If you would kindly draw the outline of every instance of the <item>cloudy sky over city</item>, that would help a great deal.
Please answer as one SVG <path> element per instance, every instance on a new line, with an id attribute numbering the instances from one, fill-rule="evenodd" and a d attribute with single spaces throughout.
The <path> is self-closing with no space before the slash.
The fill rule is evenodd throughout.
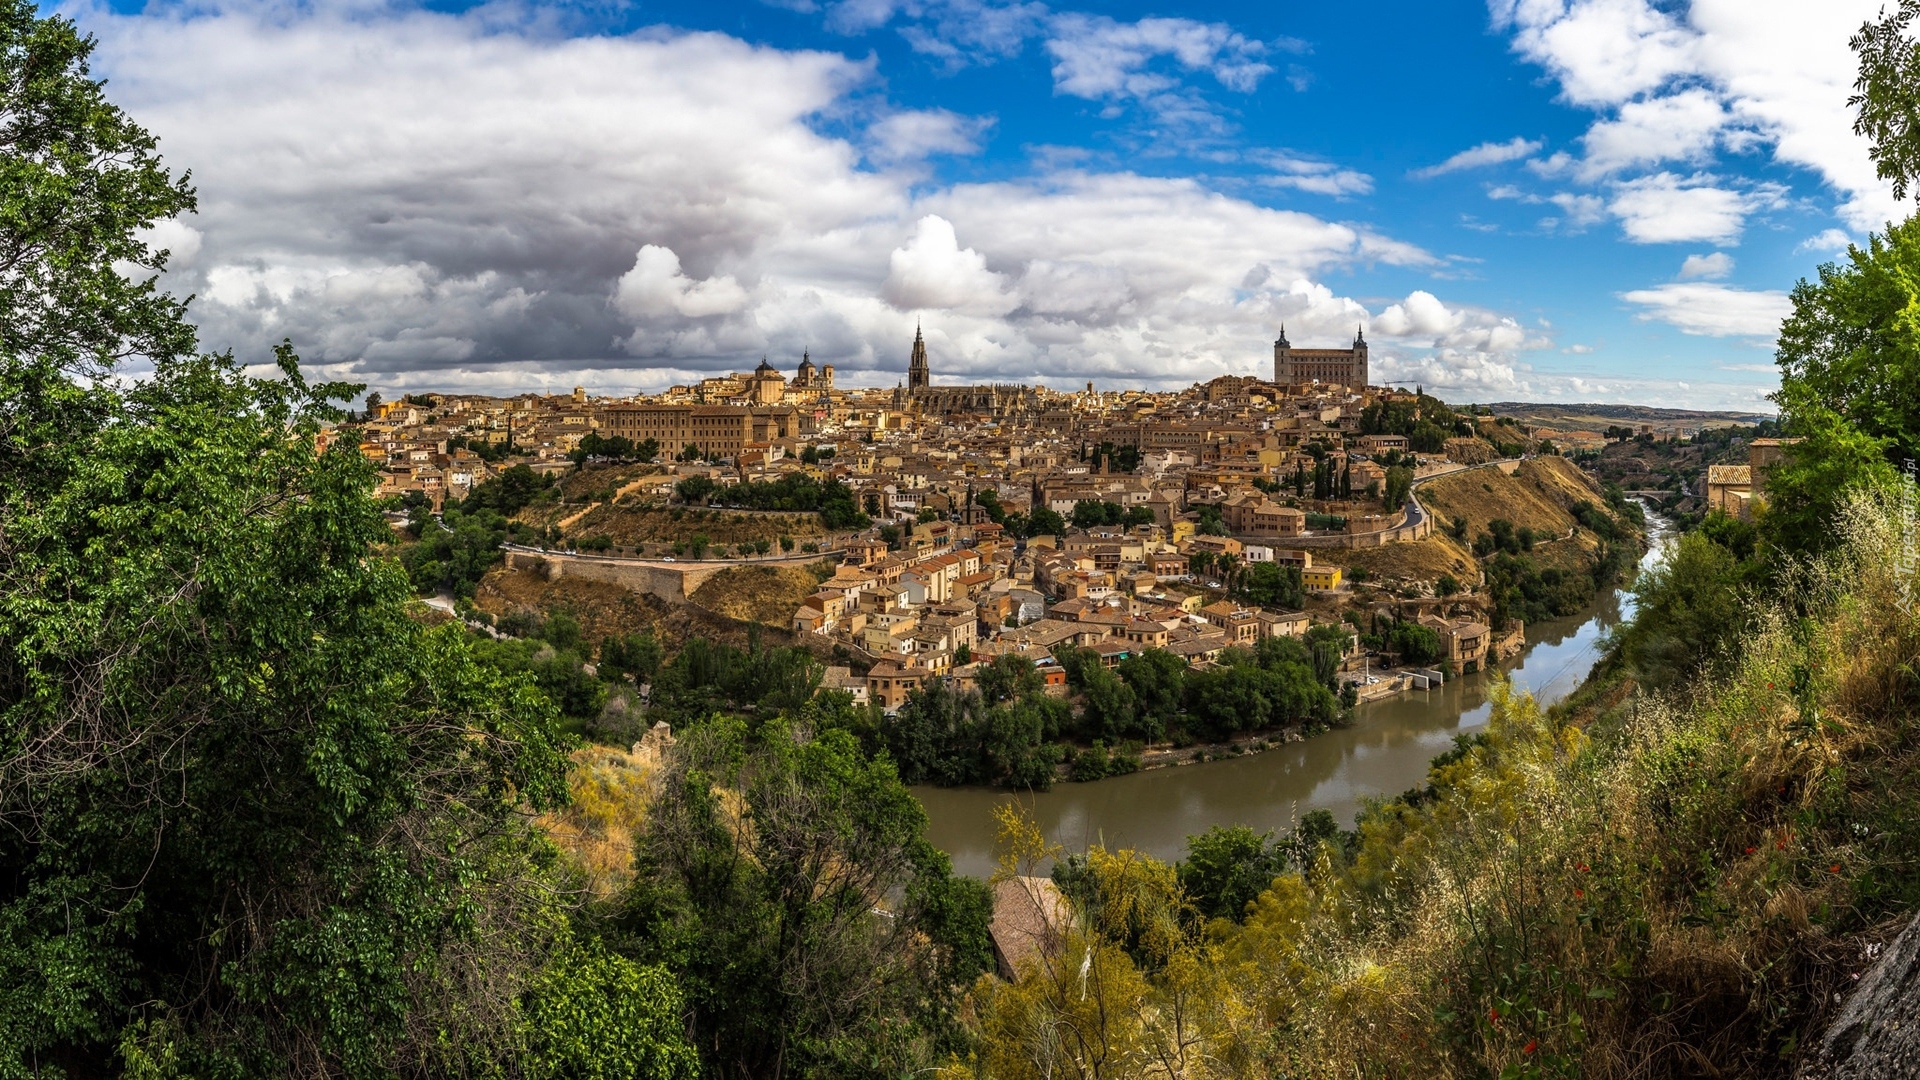
<path id="1" fill-rule="evenodd" d="M 157 230 L 174 255 L 167 287 L 192 294 L 205 345 L 257 358 L 286 336 L 316 368 L 380 388 L 649 390 L 769 360 L 791 370 L 805 349 L 849 384 L 898 382 L 917 321 L 924 324 L 937 382 L 1015 381 L 1171 388 L 1223 374 L 1271 373 L 1271 341 L 1283 325 L 1295 346 L 1344 346 L 1364 325 L 1378 381 L 1423 386 L 1456 401 L 1567 400 L 1766 410 L 1774 335 L 1794 283 L 1903 212 L 1875 176 L 1845 103 L 1855 73 L 1846 40 L 1880 0 L 1498 0 L 1476 3 L 1073 5 L 1025 0 L 813 0 L 443 4 L 212 2 L 60 7 L 101 40 L 94 69 L 199 187 L 200 213 Z"/>

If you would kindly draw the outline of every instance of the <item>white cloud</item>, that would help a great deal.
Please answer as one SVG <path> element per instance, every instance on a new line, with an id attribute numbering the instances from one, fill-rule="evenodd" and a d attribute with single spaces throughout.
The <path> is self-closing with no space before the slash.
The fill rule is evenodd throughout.
<path id="1" fill-rule="evenodd" d="M 1572 344 L 1563 349 L 1563 352 L 1574 355 L 1584 355 L 1591 354 L 1594 350 L 1593 346 L 1582 344 Z"/>
<path id="2" fill-rule="evenodd" d="M 1798 254 L 1809 252 L 1838 256 L 1846 253 L 1853 244 L 1851 236 L 1843 230 L 1831 228 L 1807 239 L 1795 247 L 1794 252 Z"/>
<path id="3" fill-rule="evenodd" d="M 1400 302 L 1389 306 L 1370 322 L 1369 331 L 1388 340 L 1379 368 L 1381 381 L 1422 385 L 1469 396 L 1525 392 L 1528 388 L 1517 357 L 1523 350 L 1544 348 L 1551 343 L 1545 337 L 1530 334 L 1512 318 L 1478 308 L 1450 306 L 1425 290 L 1416 290 Z M 1429 349 L 1425 355 L 1406 355 L 1394 346 L 1401 342 Z"/>
<path id="4" fill-rule="evenodd" d="M 1689 255 L 1684 261 L 1678 276 L 1681 281 L 1698 279 L 1717 280 L 1727 277 L 1734 268 L 1734 259 L 1724 251 L 1703 255 L 1699 254 Z"/>
<path id="5" fill-rule="evenodd" d="M 1715 186 L 1708 177 L 1683 178 L 1665 172 L 1620 184 L 1607 207 L 1619 219 L 1628 238 L 1637 243 L 1659 243 L 1693 241 L 1737 242 L 1752 201 L 1743 193 Z"/>
<path id="6" fill-rule="evenodd" d="M 1292 188 L 1310 193 L 1341 197 L 1371 193 L 1374 186 L 1373 177 L 1355 170 L 1343 169 L 1332 163 L 1303 157 L 1282 151 L 1258 158 L 1274 171 L 1259 178 L 1261 183 L 1271 186 Z"/>
<path id="7" fill-rule="evenodd" d="M 1697 64 L 1694 35 L 1672 17 L 1643 0 L 1489 0 L 1496 28 L 1514 30 L 1515 49 L 1555 74 L 1568 101 L 1581 105 L 1616 105 L 1658 87 Z"/>
<path id="8" fill-rule="evenodd" d="M 1024 0 L 839 0 L 826 6 L 826 26 L 835 33 L 861 34 L 901 19 L 900 33 L 914 50 L 941 59 L 949 69 L 1016 56 L 1028 39 L 1043 31 L 1047 8 L 1041 3 Z M 798 0 L 807 5 L 799 10 L 814 10 L 809 0 Z"/>
<path id="9" fill-rule="evenodd" d="M 1603 220 L 1605 216 L 1605 202 L 1600 197 L 1587 194 L 1561 192 L 1553 195 L 1547 200 L 1559 207 L 1566 216 L 1565 223 L 1572 230 L 1582 230 Z"/>
<path id="10" fill-rule="evenodd" d="M 832 54 L 755 47 L 724 35 L 654 31 L 623 37 L 572 38 L 502 31 L 494 9 L 460 15 L 386 8 L 339 11 L 242 3 L 185 16 L 78 12 L 101 41 L 96 67 L 134 115 L 155 131 L 174 166 L 193 169 L 202 210 L 169 244 L 200 247 L 168 274 L 167 288 L 192 294 L 204 344 L 256 359 L 287 335 L 322 376 L 370 381 L 383 388 L 572 386 L 650 388 L 771 358 L 790 365 L 806 347 L 850 383 L 897 379 L 912 332 L 906 307 L 928 309 L 927 334 L 941 379 L 1044 379 L 1067 385 L 1098 377 L 1158 387 L 1267 368 L 1268 344 L 1282 319 L 1301 340 L 1347 341 L 1366 308 L 1322 284 L 1324 277 L 1373 262 L 1429 270 L 1442 264 L 1417 246 L 1364 229 L 1224 195 L 1192 180 L 1056 170 L 1023 181 L 927 186 L 913 153 L 959 151 L 969 131 L 960 120 L 894 113 L 842 139 L 820 133 L 815 117 L 869 115 L 850 102 L 877 82 L 873 64 Z M 868 169 L 882 145 L 908 161 Z M 1229 40 L 1211 63 L 1231 63 Z"/>
<path id="11" fill-rule="evenodd" d="M 174 219 L 159 222 L 149 229 L 140 231 L 140 239 L 155 249 L 169 251 L 168 266 L 177 270 L 189 269 L 194 263 L 200 251 L 204 238 L 201 232 L 183 220 Z"/>
<path id="12" fill-rule="evenodd" d="M 1543 144 L 1539 141 L 1516 137 L 1505 142 L 1487 142 L 1457 153 L 1438 164 L 1413 171 L 1410 175 L 1419 178 L 1429 178 L 1456 171 L 1504 163 L 1528 157 L 1539 150 Z"/>
<path id="13" fill-rule="evenodd" d="M 918 221 L 914 235 L 905 247 L 893 249 L 889 259 L 890 270 L 882 289 L 887 299 L 898 307 L 909 310 L 932 309 L 1004 314 L 1017 304 L 1005 291 L 1005 278 L 987 269 L 985 257 L 971 248 L 960 249 L 953 225 L 942 217 L 929 214 Z"/>
<path id="14" fill-rule="evenodd" d="M 965 116 L 943 109 L 905 110 L 890 114 L 868 128 L 869 155 L 884 163 L 915 162 L 936 154 L 966 155 L 980 150 L 980 140 L 995 122 L 990 118 Z"/>
<path id="15" fill-rule="evenodd" d="M 1595 180 L 1630 168 L 1672 161 L 1702 163 L 1710 158 L 1720 132 L 1729 120 L 1725 109 L 1713 94 L 1697 86 L 1668 96 L 1628 103 L 1620 108 L 1616 118 L 1595 123 L 1583 138 L 1586 155 L 1577 168 L 1582 179 Z"/>
<path id="16" fill-rule="evenodd" d="M 1603 114 L 1587 135 L 1589 174 L 1670 160 L 1704 161 L 1710 138 L 1733 150 L 1770 147 L 1774 162 L 1816 170 L 1838 196 L 1841 216 L 1856 232 L 1876 228 L 1905 214 L 1885 183 L 1875 176 L 1865 140 L 1854 134 L 1847 100 L 1858 69 L 1847 38 L 1882 8 L 1881 0 L 1844 0 L 1811 5 L 1800 0 L 1681 0 L 1656 5 L 1648 0 L 1488 0 L 1496 28 L 1512 30 L 1515 51 L 1546 68 L 1560 83 L 1565 99 Z M 1564 172 L 1575 164 L 1555 157 L 1541 167 Z"/>
<path id="17" fill-rule="evenodd" d="M 730 274 L 697 282 L 682 273 L 679 258 L 671 249 L 655 245 L 645 245 L 639 249 L 634 266 L 617 281 L 613 301 L 616 308 L 631 317 L 646 318 L 678 314 L 692 319 L 737 313 L 747 302 L 747 294 Z"/>
<path id="18" fill-rule="evenodd" d="M 1046 50 L 1055 58 L 1052 70 L 1056 92 L 1087 99 L 1130 98 L 1147 101 L 1168 93 L 1178 84 L 1172 77 L 1149 69 L 1151 61 L 1168 56 L 1187 71 L 1208 71 L 1224 88 L 1250 93 L 1273 68 L 1263 60 L 1269 47 L 1216 22 L 1211 24 L 1183 18 L 1146 18 L 1133 23 L 1122 23 L 1103 15 L 1064 13 L 1050 20 Z"/>
<path id="19" fill-rule="evenodd" d="M 1641 320 L 1665 322 L 1686 334 L 1698 336 L 1772 338 L 1777 334 L 1780 323 L 1791 311 L 1791 302 L 1786 292 L 1743 290 L 1720 284 L 1698 283 L 1675 283 L 1621 293 L 1621 299 L 1640 308 L 1635 317 Z"/>

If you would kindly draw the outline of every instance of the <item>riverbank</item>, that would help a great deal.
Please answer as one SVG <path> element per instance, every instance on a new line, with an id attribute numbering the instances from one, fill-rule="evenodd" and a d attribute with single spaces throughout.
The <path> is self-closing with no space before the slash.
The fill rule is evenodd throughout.
<path id="1" fill-rule="evenodd" d="M 1281 742 L 1254 753 L 1222 753 L 1202 768 L 1159 767 L 1091 783 L 1062 783 L 1047 792 L 1011 793 L 1004 789 L 915 787 L 930 819 L 928 838 L 952 857 L 956 871 L 983 877 L 993 871 L 994 807 L 1012 798 L 1025 803 L 1052 843 L 1077 851 L 1094 842 L 1135 849 L 1171 862 L 1184 856 L 1187 837 L 1217 825 L 1246 824 L 1257 831 L 1290 829 L 1305 814 L 1322 808 L 1347 824 L 1368 800 L 1395 795 L 1423 783 L 1431 760 L 1485 725 L 1490 711 L 1488 693 L 1495 677 L 1505 677 L 1546 705 L 1559 701 L 1579 687 L 1604 650 L 1609 632 L 1630 613 L 1630 596 L 1613 587 L 1580 614 L 1526 627 L 1527 646 L 1515 662 L 1496 671 L 1466 674 L 1439 687 L 1360 703 L 1353 723 L 1301 741 Z M 1666 524 L 1650 518 L 1650 548 L 1641 565 L 1656 557 Z"/>

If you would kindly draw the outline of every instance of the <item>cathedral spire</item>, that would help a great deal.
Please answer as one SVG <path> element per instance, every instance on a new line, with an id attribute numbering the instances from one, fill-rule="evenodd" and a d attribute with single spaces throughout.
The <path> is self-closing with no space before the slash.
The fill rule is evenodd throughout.
<path id="1" fill-rule="evenodd" d="M 915 339 L 911 350 L 907 384 L 909 391 L 923 389 L 930 387 L 930 368 L 926 349 L 921 328 L 917 321 Z"/>

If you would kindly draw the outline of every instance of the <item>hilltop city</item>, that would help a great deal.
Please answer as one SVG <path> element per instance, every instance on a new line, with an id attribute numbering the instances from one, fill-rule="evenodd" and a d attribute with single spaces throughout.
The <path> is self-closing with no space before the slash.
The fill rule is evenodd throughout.
<path id="1" fill-rule="evenodd" d="M 1431 685 L 1522 649 L 1526 617 L 1564 613 L 1593 595 L 1560 581 L 1592 581 L 1621 529 L 1600 506 L 1625 506 L 1560 454 L 1594 454 L 1632 429 L 1545 431 L 1470 405 L 1456 410 L 1417 390 L 1372 385 L 1363 331 L 1345 348 L 1295 348 L 1282 329 L 1273 346 L 1272 377 L 1225 376 L 1172 393 L 936 384 L 924 334 L 916 328 L 900 386 L 846 389 L 805 354 L 790 377 L 768 364 L 648 396 L 410 394 L 396 401 L 373 399 L 354 422 L 362 452 L 379 466 L 381 497 L 434 512 L 516 465 L 566 482 L 545 506 L 521 510 L 504 570 L 615 582 L 675 602 L 694 602 L 716 568 L 745 562 L 816 569 L 812 590 L 754 614 L 803 640 L 837 646 L 829 682 L 892 711 L 936 677 L 968 684 L 981 663 L 1008 652 L 1030 658 L 1064 694 L 1066 677 L 1053 657 L 1064 646 L 1094 649 L 1109 668 L 1145 649 L 1163 650 L 1204 669 L 1229 649 L 1275 636 L 1302 638 L 1316 624 L 1343 627 L 1340 666 L 1355 698 Z M 790 483 L 835 484 L 850 497 L 845 515 L 773 514 L 815 506 L 769 494 Z M 1739 513 L 1749 485 L 1745 467 L 1716 466 L 1711 504 Z M 1495 590 L 1481 561 L 1504 550 L 1530 559 Z M 1517 612 L 1501 596 L 1542 581 L 1549 599 Z M 1694 432 L 1665 429 L 1658 438 L 1675 444 Z M 512 608 L 494 591 L 495 614 Z"/>

